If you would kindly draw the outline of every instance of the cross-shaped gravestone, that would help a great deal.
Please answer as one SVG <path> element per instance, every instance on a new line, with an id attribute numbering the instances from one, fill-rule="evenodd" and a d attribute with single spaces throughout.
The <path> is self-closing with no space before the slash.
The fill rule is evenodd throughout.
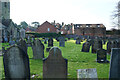
<path id="1" fill-rule="evenodd" d="M 51 48 L 49 52 L 49 56 L 45 59 L 43 61 L 43 78 L 67 78 L 67 59 L 64 59 L 62 56 L 61 51 L 58 47 L 54 47 L 52 48 Z"/>
<path id="2" fill-rule="evenodd" d="M 9 48 L 8 48 L 6 52 L 3 56 L 4 69 L 5 73 L 5 78 L 11 80 L 15 79 L 14 78 L 18 79 L 21 78 L 20 80 L 28 80 L 26 79 L 30 80 L 30 73 L 29 60 L 28 55 L 21 49 L 17 46 L 13 46 Z"/>

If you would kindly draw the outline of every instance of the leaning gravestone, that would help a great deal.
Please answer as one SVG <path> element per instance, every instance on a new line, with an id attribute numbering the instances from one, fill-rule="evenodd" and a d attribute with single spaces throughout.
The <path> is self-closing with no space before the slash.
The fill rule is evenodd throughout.
<path id="1" fill-rule="evenodd" d="M 17 46 L 13 46 L 9 48 L 8 48 L 6 52 L 3 56 L 4 69 L 5 73 L 5 78 L 11 80 L 13 80 L 13 78 L 16 78 L 16 80 L 19 78 L 22 78 L 19 80 L 28 80 L 26 79 L 30 80 L 30 70 L 29 63 L 29 59 L 27 54 L 25 54 L 25 52 Z"/>
<path id="2" fill-rule="evenodd" d="M 91 77 L 93 80 L 95 79 L 95 80 L 97 79 L 97 70 L 94 68 L 90 68 L 92 69 L 78 69 L 77 72 L 77 76 L 78 80 L 79 80 L 86 78 L 89 80 Z M 86 80 L 87 79 L 85 79 L 85 80 Z M 94 78 L 94 79 L 93 79 L 93 78 Z"/>
<path id="3" fill-rule="evenodd" d="M 98 49 L 97 52 L 97 62 L 100 63 L 108 63 L 109 61 L 107 59 L 107 53 L 105 49 Z"/>
<path id="4" fill-rule="evenodd" d="M 65 41 L 66 41 L 64 37 L 63 38 L 62 36 L 58 38 L 59 42 L 59 46 L 61 47 L 65 47 Z"/>
<path id="5" fill-rule="evenodd" d="M 53 40 L 54 39 L 50 38 L 48 40 L 48 47 L 53 47 Z"/>
<path id="6" fill-rule="evenodd" d="M 67 78 L 67 59 L 64 59 L 62 56 L 61 51 L 58 47 L 54 47 L 50 49 L 48 58 L 44 59 L 43 62 L 43 78 Z"/>
<path id="7" fill-rule="evenodd" d="M 41 41 L 42 40 L 36 39 L 33 43 L 32 47 L 33 51 L 33 59 L 43 59 L 44 57 L 44 48 L 45 48 Z"/>
<path id="8" fill-rule="evenodd" d="M 89 42 L 85 42 L 84 44 L 83 42 L 82 50 L 80 51 L 85 52 L 89 52 L 90 48 L 90 43 Z"/>
<path id="9" fill-rule="evenodd" d="M 96 53 L 97 49 L 102 49 L 102 41 L 97 39 L 95 39 L 93 44 L 92 45 L 92 53 Z"/>
<path id="10" fill-rule="evenodd" d="M 26 53 L 27 53 L 27 44 L 25 40 L 21 39 L 20 39 L 17 45 Z"/>
<path id="11" fill-rule="evenodd" d="M 117 79 L 120 79 L 120 48 L 112 48 L 111 55 L 110 67 L 110 71 L 109 76 L 110 79 L 113 78 L 113 80 L 115 79 L 119 80 Z"/>

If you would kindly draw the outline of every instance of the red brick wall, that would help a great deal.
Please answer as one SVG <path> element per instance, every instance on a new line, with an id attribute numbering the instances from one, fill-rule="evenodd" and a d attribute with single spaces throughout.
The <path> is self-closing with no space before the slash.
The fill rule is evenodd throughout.
<path id="1" fill-rule="evenodd" d="M 57 28 L 51 24 L 47 21 L 45 22 L 37 28 L 36 32 L 41 33 L 57 33 Z M 51 31 L 48 31 L 48 27 L 49 29 Z"/>

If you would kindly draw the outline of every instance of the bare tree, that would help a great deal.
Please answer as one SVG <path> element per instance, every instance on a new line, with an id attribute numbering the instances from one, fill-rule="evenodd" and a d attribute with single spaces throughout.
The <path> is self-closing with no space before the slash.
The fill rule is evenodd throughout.
<path id="1" fill-rule="evenodd" d="M 113 22 L 114 25 L 118 27 L 119 30 L 120 28 L 120 1 L 119 1 L 116 7 L 116 10 L 113 11 L 114 16 L 113 14 L 112 16 L 114 21 Z"/>

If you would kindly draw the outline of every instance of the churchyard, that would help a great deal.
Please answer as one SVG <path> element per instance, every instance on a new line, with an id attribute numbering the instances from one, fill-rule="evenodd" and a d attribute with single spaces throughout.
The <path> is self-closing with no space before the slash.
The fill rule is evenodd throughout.
<path id="1" fill-rule="evenodd" d="M 77 78 L 77 70 L 80 69 L 88 69 L 95 68 L 97 72 L 97 77 L 100 78 L 109 78 L 110 64 L 111 63 L 99 63 L 95 60 L 97 60 L 97 55 L 96 53 L 92 53 L 92 46 L 90 46 L 90 48 L 89 52 L 82 52 L 82 47 L 84 42 L 85 44 L 86 40 L 85 40 L 80 44 L 76 44 L 76 40 L 73 39 L 65 41 L 65 46 L 61 47 L 59 46 L 59 42 L 55 39 L 53 39 L 53 46 L 54 46 L 58 47 L 61 51 L 62 55 L 66 60 L 67 58 L 67 78 Z M 39 47 L 35 47 L 39 44 L 34 44 L 34 47 L 28 47 L 27 52 L 29 58 L 29 66 L 26 67 L 30 67 L 30 78 L 43 78 L 43 70 L 46 70 L 44 69 L 43 69 L 43 65 L 45 68 L 49 68 L 44 65 L 43 64 L 44 61 L 41 59 L 37 57 L 39 59 L 33 58 L 34 54 L 32 50 L 32 48 L 35 49 L 33 48 L 37 48 Z M 41 38 L 39 38 L 44 45 L 44 59 L 48 57 L 49 56 L 49 52 L 46 51 L 46 48 L 48 48 L 48 44 L 44 44 L 44 40 Z M 1 78 L 5 78 L 4 68 L 3 64 L 1 65 L 0 66 L 0 70 L 2 75 Z M 6 47 L 4 48 L 7 49 L 9 44 L 7 43 L 2 43 L 2 47 Z M 105 50 L 107 49 L 107 43 L 103 44 L 105 45 L 102 45 Z M 0 63 L 3 63 L 3 56 L 0 56 Z M 110 56 L 112 55 L 108 54 L 107 56 L 107 60 L 110 61 Z M 45 72 L 44 76 L 45 75 L 50 75 L 46 73 L 48 72 Z M 27 50 L 23 47 L 25 46 L 22 46 L 23 50 Z M 50 68 L 53 69 L 49 72 L 51 72 L 55 69 Z M 59 53 L 59 49 L 58 51 L 55 53 Z M 21 62 L 19 62 L 22 64 L 25 64 Z M 38 52 L 39 50 L 38 48 L 38 50 L 36 49 Z M 54 51 L 57 49 L 52 50 Z M 28 77 L 29 75 L 29 74 L 28 72 Z M 24 51 L 25 52 L 26 54 L 26 51 Z M 18 71 L 20 72 L 19 69 Z M 9 51 L 8 53 L 10 53 Z M 15 55 L 14 53 L 13 55 Z M 5 60 L 7 60 L 6 58 Z M 29 72 L 29 68 L 28 71 Z M 24 58 L 25 60 L 25 57 Z M 27 60 L 26 61 L 27 63 Z M 19 74 L 20 76 L 20 73 Z"/>

